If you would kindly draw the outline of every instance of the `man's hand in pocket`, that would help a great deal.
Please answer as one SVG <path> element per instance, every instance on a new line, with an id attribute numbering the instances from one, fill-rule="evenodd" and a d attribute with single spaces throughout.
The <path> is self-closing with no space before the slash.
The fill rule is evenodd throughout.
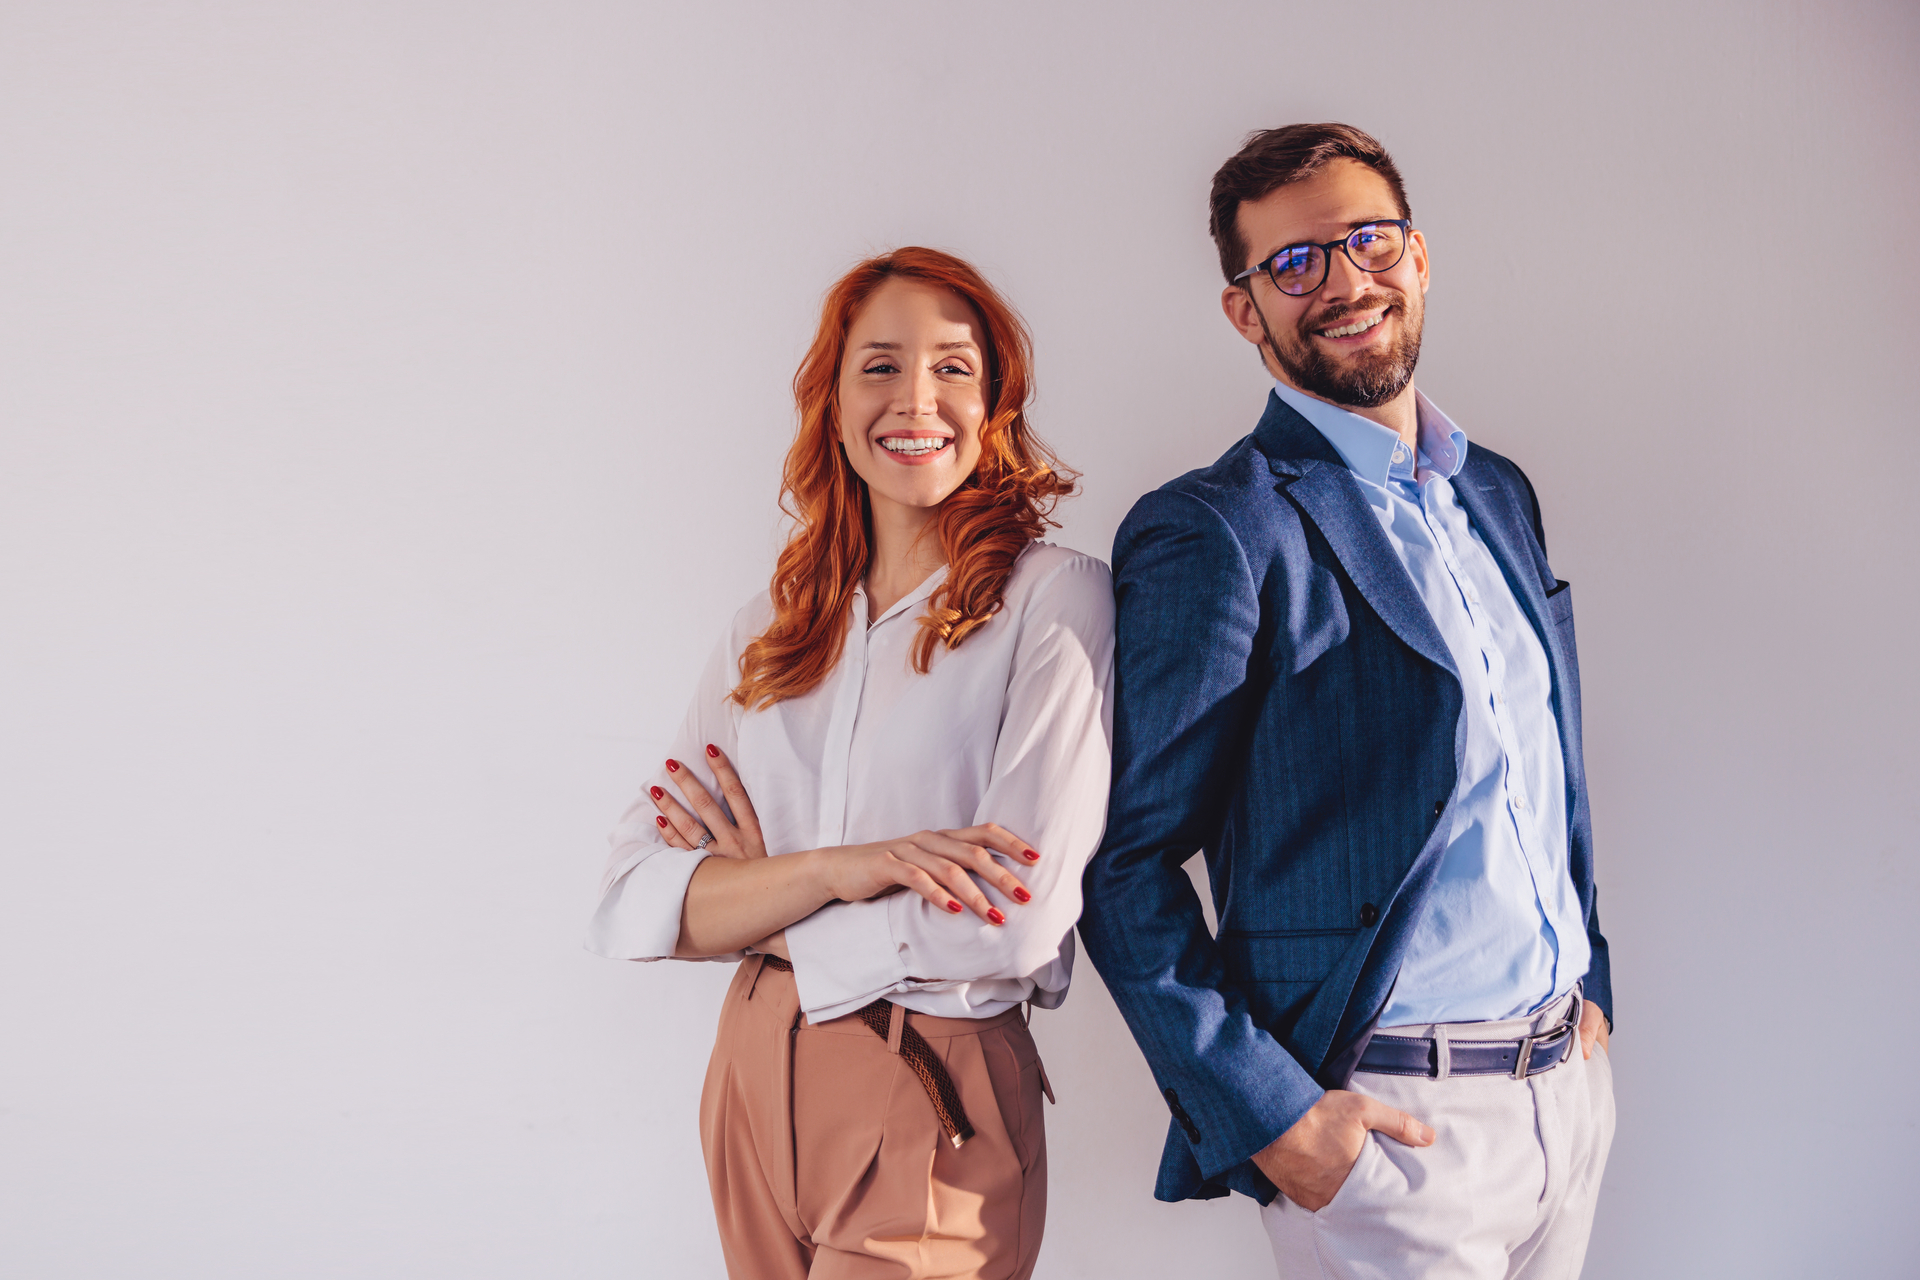
<path id="1" fill-rule="evenodd" d="M 1406 1113 L 1361 1094 L 1342 1089 L 1326 1092 L 1302 1118 L 1266 1148 L 1252 1157 L 1257 1167 L 1290 1201 L 1314 1213 L 1332 1201 L 1354 1166 L 1371 1131 L 1378 1131 L 1409 1146 L 1424 1147 L 1434 1142 L 1434 1130 Z"/>

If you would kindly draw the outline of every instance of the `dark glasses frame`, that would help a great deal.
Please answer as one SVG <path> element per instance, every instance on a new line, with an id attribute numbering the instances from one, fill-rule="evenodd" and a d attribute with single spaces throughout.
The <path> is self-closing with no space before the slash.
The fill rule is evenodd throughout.
<path id="1" fill-rule="evenodd" d="M 1324 243 L 1302 242 L 1284 246 L 1258 264 L 1234 277 L 1232 283 L 1240 284 L 1251 276 L 1264 271 L 1280 292 L 1288 296 L 1299 297 L 1310 295 L 1323 285 L 1330 272 L 1333 251 L 1337 248 L 1345 254 L 1356 269 L 1370 275 L 1393 269 L 1403 259 L 1411 242 L 1412 226 L 1410 219 L 1377 219 L 1353 228 L 1344 238 Z M 1352 243 L 1355 237 L 1370 229 L 1384 226 L 1397 226 L 1401 232 L 1401 251 L 1390 263 L 1371 269 L 1362 266 L 1354 256 Z M 1319 278 L 1308 288 L 1293 291 L 1282 286 L 1274 268 L 1275 263 L 1285 256 L 1303 250 L 1319 249 L 1322 254 L 1322 268 Z"/>

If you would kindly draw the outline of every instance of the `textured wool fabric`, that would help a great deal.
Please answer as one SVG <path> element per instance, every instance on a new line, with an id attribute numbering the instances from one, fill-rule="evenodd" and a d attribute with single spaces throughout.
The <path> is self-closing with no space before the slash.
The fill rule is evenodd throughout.
<path id="1" fill-rule="evenodd" d="M 1407 1112 L 1435 1128 L 1435 1143 L 1418 1149 L 1373 1132 L 1333 1201 L 1312 1213 L 1279 1196 L 1261 1211 L 1282 1280 L 1571 1280 L 1581 1272 L 1615 1124 L 1611 1063 L 1604 1048 L 1584 1060 L 1576 1039 L 1565 1062 L 1522 1082 L 1507 1076 L 1453 1076 L 1445 1080 L 1357 1072 L 1349 1087 Z M 1533 1020 L 1448 1025 L 1445 1033 L 1452 1042 L 1514 1038 L 1553 1025 L 1566 1002 L 1561 1000 Z M 1433 1036 L 1432 1027 L 1383 1028 L 1383 1034 Z"/>
<path id="2" fill-rule="evenodd" d="M 1267 1203 L 1275 1191 L 1250 1160 L 1346 1077 L 1361 1032 L 1384 1009 L 1416 931 L 1442 882 L 1462 761 L 1463 686 L 1446 640 L 1340 452 L 1301 415 L 1270 393 L 1260 425 L 1211 467 L 1188 473 L 1139 500 L 1116 537 L 1113 569 L 1117 602 L 1113 787 L 1105 839 L 1086 872 L 1079 935 L 1146 1057 L 1172 1117 L 1154 1194 L 1169 1201 L 1241 1191 Z M 1518 466 L 1476 445 L 1450 486 L 1494 557 L 1548 655 L 1567 784 L 1568 867 L 1589 931 L 1585 996 L 1612 1018 L 1609 962 L 1599 916 L 1584 768 L 1572 590 L 1548 565 L 1538 502 Z M 1184 864 L 1204 849 L 1219 928 L 1210 929 Z"/>
<path id="3" fill-rule="evenodd" d="M 811 1026 L 803 1018 L 793 977 L 752 957 L 742 963 L 727 995 L 701 1101 L 700 1128 L 724 1256 L 732 1280 L 974 1280 L 1024 1280 L 1033 1273 L 1045 1224 L 1046 1171 L 1041 1064 L 1030 1033 L 1016 1010 L 985 1019 L 950 1019 L 910 1013 L 907 1020 L 944 1064 L 975 1133 L 962 1147 L 951 1146 L 924 1086 L 905 1059 L 855 1015 Z"/>

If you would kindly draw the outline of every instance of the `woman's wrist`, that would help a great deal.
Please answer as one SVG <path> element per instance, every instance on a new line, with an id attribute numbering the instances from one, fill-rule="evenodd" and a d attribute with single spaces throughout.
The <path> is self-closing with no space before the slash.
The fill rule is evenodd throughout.
<path id="1" fill-rule="evenodd" d="M 809 894 L 816 902 L 816 908 L 840 899 L 840 887 L 836 882 L 835 874 L 837 867 L 833 848 L 821 848 L 804 851 L 792 856 L 803 860 L 802 879 L 809 889 Z"/>

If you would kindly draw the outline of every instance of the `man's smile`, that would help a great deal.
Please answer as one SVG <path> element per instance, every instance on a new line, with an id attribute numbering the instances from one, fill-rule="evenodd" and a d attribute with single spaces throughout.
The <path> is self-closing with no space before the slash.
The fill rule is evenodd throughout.
<path id="1" fill-rule="evenodd" d="M 1364 334 L 1376 327 L 1386 318 L 1389 308 L 1372 314 L 1352 319 L 1335 326 L 1319 328 L 1314 331 L 1320 337 L 1330 339 L 1348 338 Z"/>

